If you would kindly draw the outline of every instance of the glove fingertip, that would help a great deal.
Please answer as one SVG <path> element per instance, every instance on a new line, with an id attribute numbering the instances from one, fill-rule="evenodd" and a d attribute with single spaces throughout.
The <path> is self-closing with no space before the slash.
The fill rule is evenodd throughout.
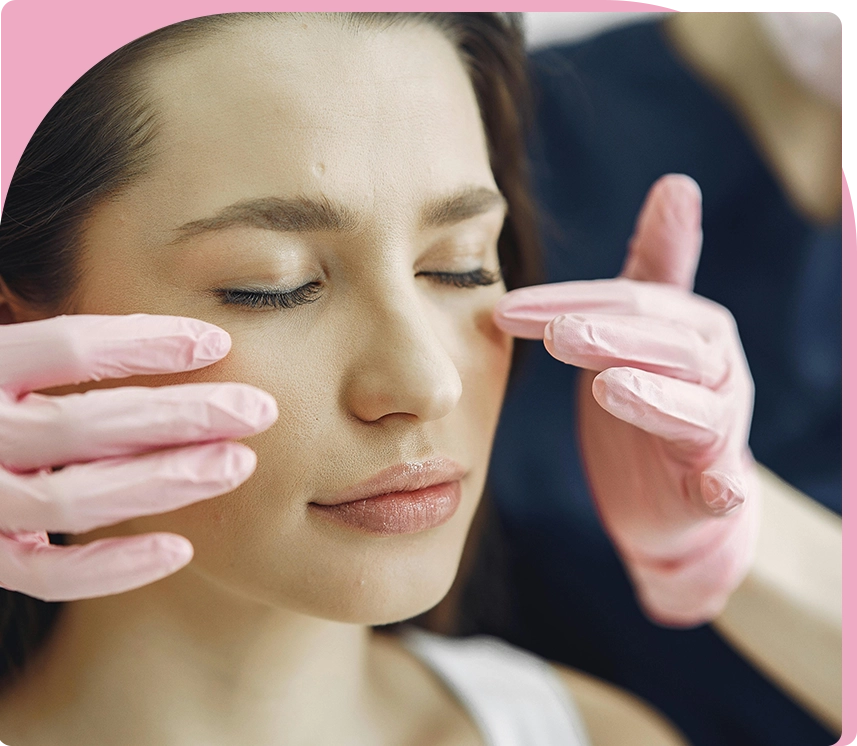
<path id="1" fill-rule="evenodd" d="M 627 390 L 633 388 L 635 381 L 632 373 L 623 368 L 609 368 L 595 375 L 592 384 L 592 394 L 601 407 L 614 414 L 618 411 L 627 408 L 630 403 Z"/>
<path id="2" fill-rule="evenodd" d="M 164 533 L 162 534 L 153 534 L 151 537 L 154 551 L 165 560 L 164 564 L 177 570 L 190 562 L 194 555 L 194 551 L 192 543 L 184 537 L 176 534 Z"/>
<path id="3" fill-rule="evenodd" d="M 746 491 L 736 478 L 722 472 L 708 471 L 701 474 L 701 488 L 703 499 L 712 514 L 719 516 L 725 516 L 737 510 L 746 501 Z"/>

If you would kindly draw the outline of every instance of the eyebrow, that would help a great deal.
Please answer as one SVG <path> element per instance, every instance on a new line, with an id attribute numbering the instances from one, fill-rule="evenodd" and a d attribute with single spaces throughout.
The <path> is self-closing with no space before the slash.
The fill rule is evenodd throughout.
<path id="1" fill-rule="evenodd" d="M 505 215 L 508 209 L 507 200 L 497 191 L 484 187 L 469 187 L 449 195 L 433 200 L 426 204 L 421 212 L 420 227 L 425 228 L 442 227 L 454 224 L 491 211 L 501 207 Z"/>
<path id="2" fill-rule="evenodd" d="M 328 231 L 345 232 L 358 230 L 362 220 L 356 212 L 325 197 L 315 198 L 301 196 L 292 198 L 267 197 L 242 200 L 222 209 L 213 216 L 192 221 L 184 224 L 175 230 L 177 236 L 170 244 L 177 244 L 203 234 L 240 226 L 280 232 L 295 233 Z M 456 192 L 430 201 L 421 210 L 419 224 L 422 229 L 452 225 L 498 208 L 506 212 L 508 208 L 505 198 L 497 191 L 484 187 L 467 187 Z"/>

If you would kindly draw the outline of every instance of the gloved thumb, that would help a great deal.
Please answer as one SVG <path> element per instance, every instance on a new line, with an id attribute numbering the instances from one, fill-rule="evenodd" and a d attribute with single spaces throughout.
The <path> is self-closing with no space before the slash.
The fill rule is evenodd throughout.
<path id="1" fill-rule="evenodd" d="M 634 233 L 629 242 L 625 263 L 620 276 L 635 280 L 665 283 L 692 290 L 702 244 L 701 211 L 701 191 L 695 180 L 683 174 L 667 174 L 656 181 L 649 190 L 637 220 Z"/>

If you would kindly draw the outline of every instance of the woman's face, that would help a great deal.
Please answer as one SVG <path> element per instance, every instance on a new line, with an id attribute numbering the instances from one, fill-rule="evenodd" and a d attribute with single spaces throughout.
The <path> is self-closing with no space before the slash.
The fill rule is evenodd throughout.
<path id="1" fill-rule="evenodd" d="M 223 361 L 195 373 L 112 382 L 116 385 L 157 385 L 204 381 L 242 381 L 272 393 L 281 414 L 270 430 L 246 440 L 258 454 L 257 473 L 234 492 L 168 514 L 138 519 L 75 539 L 82 542 L 97 536 L 167 529 L 187 536 L 195 546 L 195 560 L 182 572 L 273 605 L 343 621 L 380 624 L 411 616 L 438 602 L 452 582 L 471 519 L 482 490 L 511 358 L 511 340 L 492 325 L 491 309 L 504 292 L 502 283 L 458 288 L 446 274 L 498 269 L 496 244 L 504 218 L 473 89 L 452 45 L 436 29 L 423 25 L 387 30 L 348 30 L 330 19 L 296 18 L 243 22 L 156 64 L 146 73 L 164 125 L 157 136 L 158 153 L 147 176 L 95 211 L 85 233 L 84 278 L 75 312 L 108 314 L 153 313 L 195 317 L 219 325 L 232 335 L 232 351 Z M 464 467 L 459 508 L 444 524 L 411 533 L 380 534 L 333 520 L 310 503 L 353 486 L 393 465 L 448 458 Z M 289 291 L 310 285 L 285 305 L 239 305 L 259 297 L 217 291 Z"/>

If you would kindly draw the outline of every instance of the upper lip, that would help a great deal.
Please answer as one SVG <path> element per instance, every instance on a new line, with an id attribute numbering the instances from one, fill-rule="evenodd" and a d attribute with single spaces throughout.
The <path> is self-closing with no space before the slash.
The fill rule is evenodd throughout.
<path id="1" fill-rule="evenodd" d="M 337 505 L 392 493 L 409 492 L 461 479 L 467 471 L 460 464 L 448 458 L 435 458 L 420 462 L 408 462 L 392 466 L 383 470 L 361 483 L 314 502 L 320 505 Z"/>

